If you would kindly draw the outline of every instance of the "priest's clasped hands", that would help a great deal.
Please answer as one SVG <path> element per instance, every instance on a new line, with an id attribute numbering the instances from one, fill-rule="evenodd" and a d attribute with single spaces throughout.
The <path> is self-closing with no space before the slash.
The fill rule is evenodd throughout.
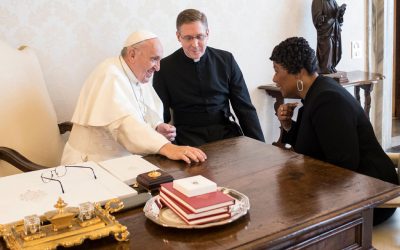
<path id="1" fill-rule="evenodd" d="M 164 123 L 160 123 L 156 128 L 156 131 L 163 135 L 165 137 L 170 141 L 174 141 L 176 136 L 176 130 L 175 126 L 168 124 Z"/>

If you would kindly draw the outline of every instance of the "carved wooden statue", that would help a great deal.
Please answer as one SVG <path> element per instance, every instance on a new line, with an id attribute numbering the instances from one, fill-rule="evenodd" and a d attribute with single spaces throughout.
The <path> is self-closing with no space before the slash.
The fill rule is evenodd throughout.
<path id="1" fill-rule="evenodd" d="M 342 54 L 341 33 L 341 27 L 343 23 L 343 18 L 346 8 L 346 4 L 343 4 L 339 7 L 335 0 L 313 0 L 312 5 L 312 17 L 314 25 L 317 31 L 317 56 L 319 67 L 319 73 L 325 74 L 332 73 L 336 72 L 335 66 L 339 63 Z"/>

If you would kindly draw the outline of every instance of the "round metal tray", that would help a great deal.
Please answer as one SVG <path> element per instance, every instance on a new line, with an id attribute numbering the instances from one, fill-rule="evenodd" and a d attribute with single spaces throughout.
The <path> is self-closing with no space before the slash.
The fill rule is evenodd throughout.
<path id="1" fill-rule="evenodd" d="M 158 195 L 148 200 L 143 210 L 147 218 L 160 225 L 164 227 L 170 227 L 184 229 L 195 229 L 206 228 L 230 223 L 245 215 L 250 208 L 250 203 L 248 197 L 241 193 L 235 190 L 222 187 L 217 188 L 226 194 L 230 195 L 232 197 L 236 200 L 234 205 L 230 206 L 231 217 L 227 219 L 199 225 L 190 225 L 186 223 L 182 220 L 171 210 L 168 207 L 161 205 L 160 198 Z"/>

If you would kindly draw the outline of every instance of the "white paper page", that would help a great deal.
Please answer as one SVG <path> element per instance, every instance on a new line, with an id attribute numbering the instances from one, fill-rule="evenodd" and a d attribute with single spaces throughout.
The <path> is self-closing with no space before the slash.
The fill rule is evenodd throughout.
<path id="1" fill-rule="evenodd" d="M 112 159 L 106 161 L 100 162 L 98 164 L 119 179 L 129 185 L 133 185 L 136 181 L 136 177 L 140 174 L 154 170 L 158 170 L 158 167 L 143 159 L 142 156 L 136 155 L 130 155 L 128 156 Z"/>
<path id="2" fill-rule="evenodd" d="M 93 162 L 87 162 L 80 165 L 92 167 L 98 179 L 94 179 L 92 170 L 84 168 L 67 168 L 67 173 L 62 177 L 53 177 L 60 180 L 66 193 L 62 193 L 60 185 L 57 181 L 50 181 L 44 184 L 40 176 L 44 172 L 52 171 L 54 168 L 24 173 L 0 178 L 0 218 L 0 224 L 4 224 L 23 219 L 25 216 L 33 214 L 41 215 L 48 211 L 55 210 L 54 206 L 60 196 L 69 206 L 77 206 L 81 203 L 88 201 L 105 203 L 104 202 L 113 198 L 118 198 L 123 199 L 131 196 L 138 195 L 136 191 L 97 165 Z"/>

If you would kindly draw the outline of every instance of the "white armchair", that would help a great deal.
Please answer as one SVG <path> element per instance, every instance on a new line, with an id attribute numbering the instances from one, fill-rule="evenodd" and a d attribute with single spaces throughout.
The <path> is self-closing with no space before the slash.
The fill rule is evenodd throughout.
<path id="1" fill-rule="evenodd" d="M 61 125 L 61 129 L 57 126 L 57 118 L 45 84 L 41 68 L 35 53 L 28 47 L 24 46 L 18 49 L 12 48 L 7 44 L 0 40 L 0 115 L 1 119 L 0 126 L 0 176 L 10 175 L 21 171 L 29 171 L 45 167 L 55 166 L 59 165 L 64 144 L 60 134 L 61 130 L 67 130 L 71 127 L 70 123 Z"/>

